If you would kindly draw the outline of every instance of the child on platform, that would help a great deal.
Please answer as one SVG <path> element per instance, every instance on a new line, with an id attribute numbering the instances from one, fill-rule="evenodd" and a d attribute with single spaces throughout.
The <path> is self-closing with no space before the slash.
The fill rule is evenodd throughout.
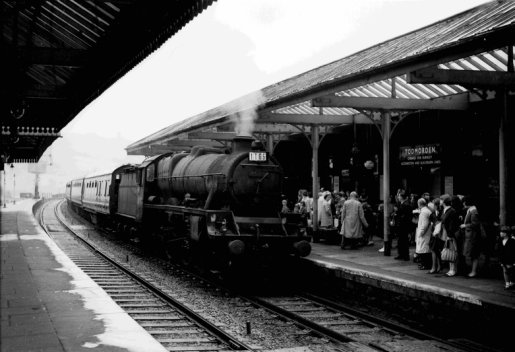
<path id="1" fill-rule="evenodd" d="M 510 232 L 511 232 L 509 227 L 503 226 L 500 231 L 500 240 L 501 240 L 499 248 L 499 260 L 501 264 L 503 270 L 503 274 L 505 282 L 505 289 L 509 289 L 515 287 L 514 269 L 515 271 L 515 239 L 510 236 Z"/>

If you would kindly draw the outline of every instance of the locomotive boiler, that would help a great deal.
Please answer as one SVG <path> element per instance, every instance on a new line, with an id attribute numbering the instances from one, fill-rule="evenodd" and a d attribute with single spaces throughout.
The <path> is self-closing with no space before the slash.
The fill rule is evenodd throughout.
<path id="1" fill-rule="evenodd" d="M 277 162 L 260 149 L 252 146 L 253 139 L 249 137 L 236 137 L 233 141 L 233 151 L 228 154 L 216 148 L 195 147 L 190 153 L 182 153 L 169 156 L 158 161 L 157 168 L 157 185 L 164 202 L 170 204 L 175 204 L 186 195 L 205 203 L 197 205 L 207 209 L 215 209 L 230 208 L 236 215 L 270 216 L 277 212 L 281 193 L 282 171 Z"/>

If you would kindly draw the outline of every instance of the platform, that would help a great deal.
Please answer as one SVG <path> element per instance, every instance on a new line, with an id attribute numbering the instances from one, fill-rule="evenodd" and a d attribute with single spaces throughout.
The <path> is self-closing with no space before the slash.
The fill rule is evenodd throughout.
<path id="1" fill-rule="evenodd" d="M 419 295 L 421 291 L 426 295 L 433 295 L 447 298 L 476 305 L 494 305 L 515 310 L 515 290 L 505 290 L 502 275 L 502 269 L 493 262 L 489 266 L 488 274 L 481 275 L 481 270 L 478 277 L 470 278 L 463 276 L 446 277 L 447 267 L 437 274 L 428 274 L 428 270 L 420 270 L 417 265 L 411 261 L 395 260 L 396 250 L 392 249 L 391 257 L 377 251 L 382 247 L 382 242 L 376 238 L 375 244 L 371 246 L 365 246 L 354 250 L 348 249 L 342 250 L 339 245 L 328 243 L 312 243 L 312 251 L 307 260 L 324 269 L 335 272 L 335 276 L 351 279 L 352 281 L 388 289 L 394 292 L 410 295 Z M 413 245 L 410 250 L 411 259 L 414 251 Z"/>
<path id="2" fill-rule="evenodd" d="M 1 259 L 0 293 L 1 301 L 0 312 L 1 322 L 0 343 L 2 352 L 13 351 L 47 351 L 51 352 L 70 351 L 166 351 L 166 349 L 153 338 L 126 313 L 93 281 L 76 266 L 39 227 L 32 214 L 33 200 L 26 200 L 15 205 L 10 204 L 5 208 L 1 208 L 1 228 L 0 237 Z"/>

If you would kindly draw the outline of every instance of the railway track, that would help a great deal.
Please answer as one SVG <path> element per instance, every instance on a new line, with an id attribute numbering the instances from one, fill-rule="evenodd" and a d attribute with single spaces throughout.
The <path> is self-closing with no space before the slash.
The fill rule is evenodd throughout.
<path id="1" fill-rule="evenodd" d="M 403 326 L 360 312 L 341 304 L 326 300 L 322 298 L 305 293 L 300 295 L 265 297 L 247 297 L 254 304 L 266 309 L 281 317 L 292 321 L 306 329 L 312 330 L 315 334 L 320 334 L 334 342 L 342 342 L 366 345 L 371 350 L 381 351 L 463 351 L 474 352 L 487 351 L 494 352 L 495 350 L 467 339 L 444 340 L 426 333 Z"/>
<path id="2" fill-rule="evenodd" d="M 51 207 L 50 202 L 43 205 L 39 213 L 39 222 L 49 235 L 77 266 L 87 274 L 112 297 L 114 301 L 169 351 L 215 351 L 238 350 L 253 350 L 249 346 L 245 345 L 219 328 L 203 318 L 191 309 L 174 299 L 158 288 L 151 282 L 128 268 L 112 260 L 79 236 L 61 220 L 58 209 L 60 202 Z M 60 236 L 53 236 L 58 232 Z"/>
<path id="3" fill-rule="evenodd" d="M 245 294 L 237 295 L 232 291 L 223 287 L 223 283 L 202 277 L 183 268 L 176 267 L 172 271 L 174 276 L 182 276 L 195 283 L 200 289 L 211 290 L 217 295 L 226 290 L 228 296 L 236 297 L 246 305 L 266 309 L 277 321 L 277 325 L 296 325 L 302 334 L 315 336 L 332 343 L 336 351 L 348 350 L 365 351 L 461 351 L 475 352 L 495 350 L 466 339 L 459 339 L 447 340 L 361 312 L 341 304 L 306 293 L 283 296 L 250 296 Z M 149 332 L 158 339 L 162 338 L 165 343 L 168 337 L 167 330 L 174 326 L 171 322 L 158 319 L 145 321 L 145 318 L 157 318 L 158 314 L 149 315 L 147 309 L 153 312 L 161 309 L 160 302 L 142 295 L 134 297 L 122 290 L 131 290 L 129 281 L 121 280 L 117 282 L 113 281 L 108 267 L 99 269 L 99 267 L 85 267 L 86 273 L 93 275 L 93 279 L 102 279 L 108 290 L 113 290 L 122 307 L 127 307 L 129 313 L 137 320 L 138 316 L 143 317 L 140 324 L 149 328 Z M 185 326 L 182 331 L 187 335 L 191 329 Z M 106 277 L 96 277 L 105 271 Z M 140 295 L 140 291 L 131 293 Z M 83 264 L 90 265 L 88 260 Z M 337 346 L 346 346 L 341 349 Z"/>

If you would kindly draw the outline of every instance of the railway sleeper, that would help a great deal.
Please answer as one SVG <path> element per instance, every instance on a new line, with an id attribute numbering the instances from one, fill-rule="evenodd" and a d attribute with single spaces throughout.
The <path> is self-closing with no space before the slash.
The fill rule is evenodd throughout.
<path id="1" fill-rule="evenodd" d="M 113 289 L 105 288 L 104 290 L 110 294 L 110 295 L 118 293 L 121 294 L 121 293 L 126 294 L 130 294 L 134 293 L 141 294 L 147 294 L 149 293 L 141 288 L 137 289 Z"/>
<path id="2" fill-rule="evenodd" d="M 168 350 L 172 352 L 187 351 L 219 351 L 221 352 L 222 348 L 220 345 L 209 345 L 201 346 L 203 345 L 191 346 L 166 346 L 166 343 L 162 343 Z"/>
<path id="3" fill-rule="evenodd" d="M 133 297 L 129 298 L 114 298 L 113 300 L 119 304 L 126 303 L 137 302 L 135 303 L 144 302 L 159 302 L 159 300 L 155 298 L 151 297 L 131 298 Z"/>
<path id="4" fill-rule="evenodd" d="M 182 328 L 171 328 L 167 326 L 160 326 L 154 327 L 149 326 L 145 328 L 151 335 L 155 336 L 174 335 L 178 335 L 182 336 L 192 334 L 198 334 L 202 333 L 202 330 L 198 329 L 191 329 L 190 327 Z"/>
<path id="5" fill-rule="evenodd" d="M 174 311 L 165 306 L 160 306 L 158 307 L 150 308 L 146 309 L 142 309 L 138 307 L 137 307 L 133 309 L 129 307 L 125 307 L 124 310 L 128 313 L 132 315 L 133 314 L 150 314 L 148 313 L 155 314 L 172 314 Z"/>
<path id="6" fill-rule="evenodd" d="M 143 299 L 148 299 L 149 295 L 147 293 L 141 292 L 143 293 L 131 294 L 127 294 L 123 293 L 119 294 L 112 293 L 114 294 L 110 294 L 111 298 L 116 301 L 116 300 L 121 299 L 119 300 L 130 299 L 136 299 L 134 300 Z"/>
<path id="7" fill-rule="evenodd" d="M 321 307 L 312 307 L 308 308 L 289 308 L 287 309 L 289 312 L 298 313 L 296 314 L 303 313 L 322 312 L 326 312 L 329 311 L 325 308 Z"/>
<path id="8" fill-rule="evenodd" d="M 134 288 L 138 287 L 134 284 L 132 283 L 130 283 L 125 285 L 113 284 L 99 284 L 102 288 L 114 290 L 115 289 L 123 289 Z"/>
<path id="9" fill-rule="evenodd" d="M 358 325 L 364 323 L 361 321 L 356 321 L 358 320 L 350 321 L 340 321 L 336 320 L 334 321 L 319 321 L 318 324 L 325 326 L 337 326 L 344 325 L 342 326 L 351 325 Z"/>
<path id="10" fill-rule="evenodd" d="M 195 338 L 159 338 L 158 341 L 162 343 L 172 343 L 177 344 L 181 343 L 188 344 L 211 343 L 215 343 L 218 341 L 214 338 L 210 337 L 197 337 Z"/>
<path id="11" fill-rule="evenodd" d="M 147 327 L 165 327 L 163 326 L 174 328 L 195 328 L 196 326 L 192 323 L 183 319 L 177 319 L 165 318 L 153 317 L 143 318 L 137 317 L 133 318 L 142 326 L 146 328 Z"/>
<path id="12" fill-rule="evenodd" d="M 297 314 L 300 316 L 304 318 L 312 320 L 313 319 L 340 319 L 342 316 L 338 313 L 332 313 L 318 314 L 314 314 L 307 313 L 303 314 Z"/>
<path id="13" fill-rule="evenodd" d="M 158 320 L 177 321 L 186 320 L 184 316 L 176 315 L 178 314 L 173 314 L 170 312 L 161 313 L 159 312 L 152 312 L 146 311 L 148 312 L 142 311 L 144 312 L 128 312 L 134 319 L 139 321 L 141 320 L 145 320 L 149 321 L 154 320 Z"/>
<path id="14" fill-rule="evenodd" d="M 116 303 L 121 307 L 125 309 L 145 308 L 158 308 L 167 307 L 167 305 L 163 303 L 136 303 L 130 302 L 126 303 L 118 302 Z"/>

